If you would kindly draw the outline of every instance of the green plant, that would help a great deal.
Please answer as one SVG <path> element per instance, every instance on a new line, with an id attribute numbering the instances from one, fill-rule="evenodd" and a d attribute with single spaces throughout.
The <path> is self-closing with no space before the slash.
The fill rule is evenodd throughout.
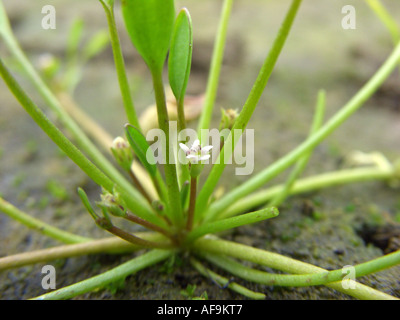
<path id="1" fill-rule="evenodd" d="M 99 226 L 118 237 L 95 240 L 68 233 L 46 224 L 22 212 L 1 198 L 0 210 L 24 224 L 69 245 L 0 258 L 0 270 L 58 258 L 102 252 L 119 252 L 134 251 L 145 248 L 145 252 L 109 271 L 41 296 L 36 299 L 67 299 L 119 281 L 133 273 L 179 254 L 190 253 L 190 264 L 201 274 L 226 287 L 252 299 L 263 299 L 266 295 L 248 289 L 219 275 L 204 265 L 202 261 L 206 261 L 237 276 L 260 284 L 282 286 L 302 286 L 325 285 L 360 299 L 388 299 L 393 297 L 356 282 L 356 289 L 346 289 L 339 281 L 345 277 L 341 269 L 330 271 L 274 253 L 218 238 L 217 233 L 279 216 L 277 208 L 290 195 L 335 185 L 368 180 L 396 180 L 399 176 L 399 164 L 392 165 L 380 157 L 370 167 L 342 170 L 302 179 L 298 179 L 315 147 L 334 131 L 369 99 L 397 66 L 400 59 L 400 44 L 396 47 L 380 68 L 346 105 L 324 123 L 325 92 L 321 90 L 318 97 L 314 121 L 307 139 L 291 152 L 218 199 L 211 200 L 227 163 L 240 136 L 234 134 L 235 130 L 242 132 L 246 128 L 266 86 L 294 22 L 301 0 L 293 0 L 242 109 L 229 120 L 226 112 L 223 124 L 230 132 L 221 142 L 218 157 L 203 185 L 198 184 L 204 168 L 202 161 L 208 159 L 210 149 L 199 144 L 207 140 L 202 130 L 209 128 L 215 102 L 225 43 L 228 23 L 233 1 L 225 0 L 215 45 L 203 111 L 199 120 L 196 140 L 190 148 L 183 143 L 181 147 L 186 153 L 187 163 L 170 160 L 179 158 L 178 147 L 173 144 L 162 71 L 169 50 L 168 67 L 169 82 L 176 101 L 179 131 L 186 128 L 184 101 L 191 65 L 193 34 L 191 18 L 187 9 L 182 9 L 176 18 L 174 0 L 122 0 L 122 11 L 128 33 L 135 47 L 147 65 L 152 77 L 159 127 L 165 135 L 165 164 L 157 166 L 149 155 L 149 145 L 139 122 L 132 100 L 115 21 L 113 0 L 100 0 L 107 17 L 112 49 L 123 102 L 129 124 L 125 126 L 126 139 L 118 138 L 111 142 L 107 135 L 82 114 L 71 101 L 71 92 L 76 84 L 76 72 L 70 85 L 50 88 L 52 82 L 45 83 L 31 65 L 20 48 L 11 30 L 4 9 L 0 6 L 0 34 L 5 44 L 36 89 L 72 136 L 74 144 L 56 127 L 26 93 L 1 60 L 0 72 L 6 84 L 19 102 L 40 127 L 59 147 L 71 159 L 103 190 L 95 209 L 84 190 L 79 188 L 78 193 L 84 205 Z M 355 266 L 355 273 L 358 277 L 400 264 L 400 252 L 395 252 Z M 114 225 L 114 217 L 122 218 L 147 228 L 150 232 L 130 233 Z M 292 165 L 295 166 L 285 184 L 259 191 L 266 183 Z M 87 136 L 82 126 L 112 153 L 121 170 L 120 172 Z M 269 273 L 245 266 L 234 259 L 242 260 L 282 271 L 288 274 Z M 78 24 L 71 37 L 70 52 L 75 52 Z M 195 287 L 187 288 L 186 293 L 192 297 Z M 140 166 L 131 164 L 134 158 L 140 162 Z M 263 207 L 255 212 L 248 212 L 255 207 Z"/>
<path id="2" fill-rule="evenodd" d="M 204 292 L 200 295 L 202 296 L 195 296 L 196 286 L 197 285 L 193 285 L 189 284 L 186 288 L 185 290 L 181 290 L 181 295 L 187 298 L 187 299 L 196 300 L 207 300 L 208 298 L 208 296 L 206 292 Z"/>

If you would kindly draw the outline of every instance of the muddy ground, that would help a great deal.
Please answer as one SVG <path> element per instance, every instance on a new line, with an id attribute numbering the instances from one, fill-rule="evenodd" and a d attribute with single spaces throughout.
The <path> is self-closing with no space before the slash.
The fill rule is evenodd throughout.
<path id="1" fill-rule="evenodd" d="M 318 90 L 322 88 L 327 91 L 327 118 L 340 108 L 363 85 L 389 54 L 392 47 L 390 36 L 367 6 L 358 1 L 304 1 L 280 59 L 248 127 L 255 130 L 255 173 L 292 149 L 307 136 Z M 259 224 L 239 228 L 224 237 L 243 243 L 276 252 L 329 269 L 360 263 L 384 254 L 399 236 L 400 208 L 399 190 L 380 182 L 368 182 L 323 190 L 290 198 L 280 209 L 280 217 Z M 19 208 L 56 226 L 81 235 L 99 238 L 109 235 L 96 227 L 77 197 L 76 188 L 80 186 L 88 190 L 92 199 L 96 201 L 99 190 L 39 129 L 0 82 L 0 195 Z M 283 17 L 288 1 L 237 0 L 234 5 L 213 125 L 218 125 L 220 115 L 219 107 L 240 109 L 243 104 Z M 317 148 L 303 176 L 342 168 L 345 156 L 354 149 L 366 152 L 380 151 L 392 162 L 400 156 L 400 77 L 397 71 L 365 106 Z M 85 38 L 107 26 L 101 6 L 95 1 L 53 1 L 57 14 L 57 30 L 41 29 L 42 9 L 47 1 L 5 0 L 4 5 L 9 13 L 13 29 L 30 59 L 36 64 L 41 54 L 49 52 L 64 60 L 67 31 L 74 19 L 80 17 L 85 21 Z M 161 264 L 129 276 L 123 284 L 83 295 L 75 299 L 187 299 L 182 292 L 188 285 L 196 285 L 194 295 L 199 296 L 206 292 L 209 299 L 243 299 L 240 295 L 219 287 L 193 270 L 183 258 L 173 270 Z M 78 103 L 114 136 L 121 135 L 125 121 L 111 51 L 107 50 L 83 68 L 83 78 L 74 95 Z M 188 7 L 192 15 L 195 34 L 192 76 L 188 86 L 190 94 L 201 94 L 205 90 L 212 45 L 222 1 L 209 0 L 195 1 L 177 1 Z M 130 259 L 132 255 L 117 256 L 96 255 L 50 262 L 56 267 L 58 288 L 96 275 Z M 0 256 L 4 256 L 57 245 L 55 241 L 35 233 L 0 213 Z M 0 272 L 0 299 L 26 299 L 45 293 L 41 286 L 42 264 Z M 141 113 L 153 100 L 149 75 L 122 28 L 120 32 L 136 106 Z M 306 288 L 275 288 L 252 284 L 236 279 L 240 283 L 266 294 L 268 299 L 351 299 L 345 295 L 324 287 Z M 400 266 L 361 279 L 362 283 L 400 298 Z M 356 9 L 357 23 L 355 31 L 341 28 L 342 7 L 353 2 Z M 229 165 L 220 184 L 225 188 L 231 188 L 248 178 L 234 175 L 234 167 Z M 46 108 L 44 103 L 20 74 L 22 83 L 40 107 Z M 385 1 L 396 18 L 400 17 L 400 5 L 394 1 Z M 4 45 L 0 43 L 1 56 L 9 57 Z M 273 183 L 284 181 L 283 173 Z"/>

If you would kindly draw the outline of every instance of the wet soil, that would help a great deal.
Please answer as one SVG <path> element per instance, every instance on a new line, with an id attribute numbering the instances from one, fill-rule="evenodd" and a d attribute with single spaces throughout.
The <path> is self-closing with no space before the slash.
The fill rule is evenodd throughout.
<path id="1" fill-rule="evenodd" d="M 341 8 L 352 1 L 305 1 L 280 59 L 249 125 L 255 132 L 255 173 L 291 150 L 307 136 L 318 90 L 322 88 L 327 91 L 327 117 L 333 114 L 363 85 L 389 54 L 392 46 L 386 30 L 365 5 L 354 1 L 357 14 L 357 30 L 344 30 L 341 26 Z M 328 269 L 335 269 L 360 263 L 398 249 L 400 205 L 399 190 L 380 182 L 368 182 L 323 190 L 290 198 L 281 206 L 279 218 L 255 225 L 242 227 L 226 234 L 225 238 L 286 255 Z M 97 228 L 83 208 L 76 193 L 77 186 L 86 188 L 92 200 L 97 200 L 99 189 L 39 130 L 0 81 L 0 194 L 8 201 L 32 215 L 63 229 L 85 236 L 100 238 L 109 235 Z M 237 0 L 233 9 L 213 126 L 218 126 L 221 108 L 241 108 L 283 17 L 287 4 L 279 1 Z M 303 176 L 342 168 L 345 155 L 354 150 L 366 152 L 381 151 L 391 162 L 400 156 L 400 78 L 397 71 L 385 84 L 356 114 L 317 148 Z M 50 52 L 63 59 L 67 32 L 76 17 L 84 18 L 86 38 L 107 25 L 101 6 L 90 1 L 78 1 L 72 6 L 68 0 L 53 1 L 57 14 L 57 30 L 42 30 L 40 23 L 42 18 L 41 9 L 47 1 L 4 0 L 17 36 L 32 62 L 37 63 L 41 54 Z M 210 280 L 193 271 L 183 256 L 173 268 L 160 264 L 127 277 L 123 283 L 80 296 L 75 299 L 186 299 L 182 292 L 189 285 L 196 285 L 195 297 L 206 292 L 209 299 L 244 299 L 238 294 L 218 287 Z M 125 121 L 112 61 L 112 55 L 109 49 L 83 68 L 83 77 L 75 96 L 80 105 L 114 136 L 121 135 Z M 192 76 L 189 85 L 189 93 L 198 94 L 205 90 L 212 45 L 221 5 L 221 1 L 204 0 L 198 1 L 179 1 L 179 5 L 186 5 L 192 13 L 195 35 Z M 66 259 L 51 262 L 56 268 L 58 289 L 110 269 L 131 258 L 134 253 L 121 256 L 101 255 Z M 56 241 L 37 234 L 0 213 L 0 256 L 4 256 L 57 245 Z M 45 293 L 41 286 L 43 264 L 0 272 L 0 299 L 26 299 Z M 121 28 L 121 37 L 136 106 L 140 112 L 153 103 L 152 90 L 147 71 Z M 304 288 L 282 288 L 262 286 L 235 279 L 249 288 L 265 293 L 268 299 L 351 299 L 345 295 L 324 287 Z M 400 266 L 359 279 L 363 283 L 400 298 Z M 224 189 L 234 188 L 249 177 L 234 175 L 234 166 L 228 166 L 220 183 Z M 39 106 L 45 108 L 44 103 L 22 76 L 17 76 Z M 400 5 L 390 1 L 390 10 L 396 17 L 400 17 Z M 273 183 L 284 181 L 286 174 L 281 174 Z M 0 42 L 1 55 L 9 57 L 4 47 Z"/>

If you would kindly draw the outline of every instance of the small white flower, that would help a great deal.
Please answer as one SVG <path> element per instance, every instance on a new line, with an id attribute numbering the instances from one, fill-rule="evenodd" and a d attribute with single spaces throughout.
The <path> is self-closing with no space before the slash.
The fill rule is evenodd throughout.
<path id="1" fill-rule="evenodd" d="M 210 154 L 209 153 L 213 146 L 207 146 L 201 147 L 200 142 L 197 138 L 189 149 L 186 145 L 181 143 L 179 144 L 181 149 L 185 152 L 186 156 L 187 159 L 192 163 L 197 163 L 201 161 L 206 160 L 210 158 Z"/>

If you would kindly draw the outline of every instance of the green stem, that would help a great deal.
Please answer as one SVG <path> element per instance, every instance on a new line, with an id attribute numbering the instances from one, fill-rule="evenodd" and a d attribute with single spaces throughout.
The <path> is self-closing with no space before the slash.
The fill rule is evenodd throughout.
<path id="1" fill-rule="evenodd" d="M 187 225 L 186 227 L 187 231 L 191 231 L 193 226 L 193 222 L 195 206 L 196 202 L 197 188 L 197 177 L 191 177 L 190 190 L 190 196 L 188 212 Z"/>
<path id="2" fill-rule="evenodd" d="M 111 237 L 98 240 L 94 240 L 81 243 L 64 245 L 55 247 L 32 251 L 21 253 L 0 258 L 0 271 L 6 270 L 8 269 L 21 267 L 38 263 L 79 256 L 104 253 L 109 254 L 121 254 L 143 249 L 143 248 L 132 244 L 116 237 Z M 136 236 L 151 241 L 160 241 L 161 237 L 158 233 L 143 232 L 141 233 L 135 233 Z"/>
<path id="3" fill-rule="evenodd" d="M 130 176 L 133 183 L 137 189 L 147 201 L 151 206 L 152 200 L 152 199 L 148 193 L 146 191 L 139 180 L 138 179 L 135 174 L 130 168 L 128 171 L 129 176 Z"/>
<path id="4" fill-rule="evenodd" d="M 290 166 L 302 156 L 321 142 L 363 105 L 381 85 L 396 67 L 400 58 L 400 42 L 386 61 L 369 81 L 362 87 L 358 93 L 323 126 L 313 135 L 307 139 L 296 148 L 285 156 L 281 158 L 253 177 L 244 183 L 232 190 L 219 200 L 213 203 L 212 207 L 212 211 L 222 211 L 243 197 L 253 192 L 276 176 Z"/>
<path id="5" fill-rule="evenodd" d="M 184 108 L 184 97 L 180 98 L 182 99 L 176 100 L 177 105 L 178 123 L 178 132 L 180 132 L 185 129 L 186 129 L 186 122 Z"/>
<path id="6" fill-rule="evenodd" d="M 69 299 L 82 294 L 92 291 L 97 288 L 102 288 L 111 283 L 122 279 L 147 267 L 163 261 L 172 255 L 173 251 L 154 249 L 123 264 L 106 272 L 88 279 L 66 287 L 61 289 L 56 290 L 38 297 L 34 298 L 34 300 L 58 300 Z"/>
<path id="7" fill-rule="evenodd" d="M 278 216 L 279 212 L 275 207 L 263 209 L 255 212 L 245 214 L 238 216 L 204 224 L 194 229 L 187 237 L 187 243 L 190 243 L 204 235 L 208 234 L 212 234 L 231 229 L 244 225 L 258 222 Z"/>
<path id="8" fill-rule="evenodd" d="M 211 121 L 213 109 L 217 93 L 220 74 L 226 40 L 227 30 L 233 2 L 233 0 L 225 0 L 223 5 L 221 17 L 215 41 L 210 70 L 206 91 L 205 98 L 204 107 L 199 121 L 197 133 L 201 136 L 201 129 L 208 129 Z"/>
<path id="9" fill-rule="evenodd" d="M 140 125 L 138 120 L 133 102 L 130 91 L 130 89 L 126 73 L 124 60 L 121 48 L 117 29 L 115 21 L 114 9 L 113 2 L 110 6 L 101 0 L 100 1 L 104 8 L 106 15 L 109 28 L 111 43 L 114 59 L 119 84 L 125 110 L 129 123 L 133 125 L 140 130 Z"/>
<path id="10" fill-rule="evenodd" d="M 53 112 L 55 112 L 62 124 L 71 132 L 79 147 L 87 153 L 94 163 L 118 184 L 122 188 L 128 193 L 138 199 L 141 207 L 149 208 L 143 198 L 111 163 L 98 149 L 62 107 L 59 101 L 40 77 L 31 64 L 20 47 L 10 28 L 2 2 L 0 2 L 0 14 L 1 18 L 0 25 L 0 33 L 7 47 L 22 68 L 29 79 L 46 102 Z"/>
<path id="11" fill-rule="evenodd" d="M 394 170 L 387 170 L 380 168 L 358 168 L 354 169 L 349 169 L 331 172 L 297 180 L 294 184 L 290 191 L 290 195 L 298 194 L 335 186 L 359 182 L 382 180 L 388 180 L 394 177 Z M 283 191 L 285 185 L 277 185 L 267 189 L 259 191 L 241 199 L 237 202 L 220 213 L 217 217 L 220 219 L 236 215 L 266 204 L 271 199 L 275 197 Z M 209 210 L 214 210 L 213 206 L 210 206 Z"/>
<path id="12" fill-rule="evenodd" d="M 179 188 L 182 189 L 184 183 L 190 179 L 190 173 L 189 175 L 188 165 L 183 163 L 179 160 L 179 146 L 175 146 L 177 150 L 173 150 L 176 156 L 177 169 Z M 186 123 L 184 111 L 184 96 L 177 100 L 178 112 L 178 129 L 177 134 L 182 131 L 186 129 Z"/>
<path id="13" fill-rule="evenodd" d="M 293 274 L 274 274 L 250 268 L 243 265 L 233 259 L 219 255 L 209 253 L 201 255 L 207 260 L 229 272 L 246 280 L 259 283 L 270 286 L 280 286 L 301 287 L 321 285 L 325 285 L 329 283 L 341 281 L 346 274 L 342 269 L 311 274 L 291 275 Z M 352 267 L 353 275 L 358 278 L 394 266 L 400 262 L 400 252 L 395 252 L 386 256 L 369 261 Z"/>
<path id="14" fill-rule="evenodd" d="M 168 206 L 172 221 L 174 222 L 177 227 L 181 226 L 183 222 L 183 217 L 180 198 L 176 167 L 174 163 L 170 163 L 170 139 L 169 120 L 164 89 L 162 78 L 162 70 L 151 70 L 156 101 L 159 127 L 164 133 L 166 142 L 165 151 L 165 160 L 166 164 L 164 166 L 166 182 L 168 194 Z"/>
<path id="15" fill-rule="evenodd" d="M 48 236 L 54 239 L 68 244 L 86 242 L 92 239 L 80 236 L 64 231 L 46 223 L 38 219 L 32 217 L 17 208 L 11 204 L 0 197 L 0 210 L 6 214 L 11 218 L 34 230 L 39 232 L 44 235 Z"/>
<path id="16" fill-rule="evenodd" d="M 150 176 L 151 179 L 154 187 L 157 192 L 158 195 L 160 200 L 167 201 L 168 199 L 168 193 L 166 185 L 159 171 L 160 170 L 157 170 L 155 176 Z"/>
<path id="17" fill-rule="evenodd" d="M 210 278 L 215 282 L 221 286 L 226 287 L 244 296 L 254 300 L 262 300 L 266 298 L 265 294 L 257 292 L 252 291 L 234 282 L 230 282 L 230 280 L 226 278 L 221 276 L 207 268 L 202 265 L 197 259 L 191 258 L 190 261 L 193 267 L 200 273 L 204 276 Z"/>
<path id="18" fill-rule="evenodd" d="M 229 241 L 205 239 L 199 239 L 195 244 L 195 248 L 204 252 L 208 252 L 225 255 L 252 262 L 291 274 L 301 274 L 326 273 L 327 270 L 290 258 L 274 253 Z M 339 291 L 345 293 L 358 299 L 368 299 L 372 300 L 383 299 L 393 299 L 393 297 L 382 292 L 356 282 L 356 288 L 352 289 L 345 289 L 341 283 L 336 282 L 325 285 Z M 390 265 L 399 264 L 400 253 L 398 251 L 395 255 L 387 256 L 374 260 L 370 261 L 370 266 L 362 264 L 357 276 L 363 274 L 368 270 L 374 269 L 379 270 Z"/>
<path id="19" fill-rule="evenodd" d="M 133 222 L 138 223 L 153 230 L 154 231 L 163 230 L 163 229 L 147 221 L 134 216 L 127 212 L 120 213 L 116 214 L 108 211 L 103 205 L 102 209 L 103 217 L 98 216 L 89 201 L 86 194 L 83 190 L 79 188 L 78 192 L 84 205 L 98 226 L 103 229 L 113 234 L 118 237 L 123 239 L 135 245 L 145 248 L 163 248 L 161 249 L 171 248 L 171 244 L 164 241 L 155 242 L 144 239 L 123 230 L 113 225 L 113 224 L 110 218 L 110 214 L 114 214 L 119 217 L 128 219 Z"/>
<path id="20" fill-rule="evenodd" d="M 400 28 L 396 21 L 395 20 L 386 9 L 379 0 L 367 0 L 366 2 L 379 18 L 388 30 L 391 36 L 393 44 L 395 45 L 399 42 L 400 38 Z"/>
<path id="21" fill-rule="evenodd" d="M 132 222 L 142 226 L 150 230 L 152 230 L 161 234 L 162 234 L 168 238 L 171 238 L 172 240 L 172 236 L 171 233 L 164 229 L 147 221 L 136 216 L 128 212 L 127 212 L 125 216 L 122 217 Z"/>
<path id="22" fill-rule="evenodd" d="M 26 94 L 7 69 L 0 58 L 0 73 L 10 90 L 14 95 L 26 111 L 39 126 L 55 143 L 59 148 L 67 154 L 69 158 L 79 166 L 94 182 L 103 187 L 110 192 L 113 192 L 115 188 L 121 195 L 129 208 L 139 216 L 149 221 L 159 225 L 164 225 L 163 221 L 157 217 L 144 199 L 136 189 L 132 188 L 126 189 L 125 185 L 119 186 L 101 171 L 89 160 L 85 156 L 79 149 L 66 138 L 63 134 L 46 116 L 34 103 Z"/>
<path id="23" fill-rule="evenodd" d="M 281 193 L 272 199 L 270 203 L 268 203 L 268 207 L 274 206 L 276 207 L 280 206 L 290 193 L 290 191 L 297 178 L 300 176 L 307 164 L 312 154 L 313 149 L 310 150 L 298 160 L 293 170 L 290 174 Z M 312 136 L 320 127 L 323 121 L 325 110 L 325 91 L 319 91 L 316 109 L 314 117 L 309 136 Z"/>
<path id="24" fill-rule="evenodd" d="M 127 232 L 113 225 L 110 225 L 104 226 L 104 224 L 101 224 L 101 227 L 112 234 L 133 244 L 139 247 L 146 248 L 150 248 L 155 249 L 153 248 L 162 249 L 169 249 L 173 246 L 172 245 L 168 240 L 168 242 L 162 241 L 156 242 L 144 239 L 141 238 L 133 234 Z"/>
<path id="25" fill-rule="evenodd" d="M 391 36 L 393 45 L 397 45 L 400 40 L 400 27 L 395 20 L 379 0 L 367 0 L 367 3 L 374 12 L 385 26 L 389 32 Z M 400 70 L 400 65 L 399 67 L 399 72 Z"/>
<path id="26" fill-rule="evenodd" d="M 85 112 L 80 108 L 69 94 L 65 92 L 59 91 L 56 95 L 63 107 L 86 133 L 93 138 L 100 147 L 107 153 L 111 153 L 110 147 L 112 144 L 113 140 L 109 133 L 108 133 Z M 134 162 L 131 167 L 132 172 L 136 175 L 147 193 L 152 199 L 157 199 L 156 191 L 151 183 L 148 173 L 141 164 Z"/>
<path id="27" fill-rule="evenodd" d="M 196 219 L 200 217 L 208 203 L 208 201 L 218 182 L 223 172 L 226 165 L 224 160 L 225 158 L 229 159 L 233 151 L 233 147 L 229 151 L 225 153 L 226 145 L 235 147 L 235 142 L 233 142 L 233 133 L 237 128 L 242 134 L 249 120 L 254 111 L 272 72 L 282 50 L 294 21 L 296 14 L 301 3 L 301 0 L 293 0 L 276 38 L 269 53 L 266 58 L 253 87 L 241 111 L 232 128 L 231 132 L 220 153 L 216 163 L 213 167 L 202 189 L 199 194 L 196 209 Z"/>

